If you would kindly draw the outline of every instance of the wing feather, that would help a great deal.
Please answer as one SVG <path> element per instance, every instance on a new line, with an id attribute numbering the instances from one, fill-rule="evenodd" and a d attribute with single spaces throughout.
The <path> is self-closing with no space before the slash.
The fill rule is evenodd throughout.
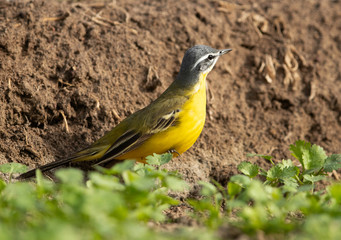
<path id="1" fill-rule="evenodd" d="M 176 123 L 176 119 L 178 116 L 180 111 L 181 110 L 177 109 L 163 116 L 156 121 L 155 122 L 154 126 L 149 129 L 152 129 L 143 134 L 135 130 L 130 130 L 121 135 L 110 147 L 100 159 L 99 159 L 97 164 L 101 164 L 110 161 L 123 154 L 137 148 L 153 135 L 160 132 L 164 131 Z"/>

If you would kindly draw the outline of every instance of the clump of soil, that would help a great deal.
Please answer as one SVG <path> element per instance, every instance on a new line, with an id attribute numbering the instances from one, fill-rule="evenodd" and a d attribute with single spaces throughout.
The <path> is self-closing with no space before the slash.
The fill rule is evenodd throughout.
<path id="1" fill-rule="evenodd" d="M 103 135 L 129 114 L 147 105 L 164 91 L 176 76 L 185 50 L 196 44 L 204 44 L 217 48 L 233 48 L 232 52 L 221 58 L 208 78 L 207 122 L 200 138 L 191 150 L 169 163 L 167 168 L 179 171 L 191 183 L 212 178 L 224 184 L 232 174 L 237 172 L 236 167 L 239 162 L 246 159 L 245 154 L 251 152 L 274 155 L 278 160 L 291 157 L 287 147 L 299 138 L 322 146 L 329 153 L 339 153 L 341 144 L 341 5 L 336 1 L 256 1 L 241 0 L 234 3 L 201 0 L 193 1 L 140 1 L 80 2 L 38 1 L 0 1 L 0 162 L 20 162 L 34 167 L 64 157 L 88 145 Z M 260 159 L 250 159 L 266 167 L 268 163 Z"/>

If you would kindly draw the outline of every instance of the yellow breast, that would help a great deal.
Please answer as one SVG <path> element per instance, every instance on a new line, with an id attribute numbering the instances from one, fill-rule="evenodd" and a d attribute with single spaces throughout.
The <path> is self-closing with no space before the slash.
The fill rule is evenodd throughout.
<path id="1" fill-rule="evenodd" d="M 201 133 L 204 126 L 206 115 L 206 74 L 202 74 L 199 81 L 196 86 L 194 86 L 193 90 L 187 93 L 188 99 L 181 109 L 178 120 L 176 125 L 169 128 L 166 131 L 155 134 L 144 143 L 136 149 L 125 154 L 116 159 L 135 159 L 143 162 L 145 157 L 154 153 L 163 154 L 172 148 L 181 154 L 190 148 L 195 142 Z M 174 156 L 178 156 L 175 152 Z"/>
<path id="2" fill-rule="evenodd" d="M 173 147 L 180 153 L 182 153 L 189 149 L 195 142 L 200 135 L 204 126 L 206 115 L 206 74 L 200 77 L 200 80 L 197 85 L 194 89 L 190 94 L 190 98 L 184 105 L 180 113 L 179 118 L 179 132 L 181 135 L 180 141 Z"/>

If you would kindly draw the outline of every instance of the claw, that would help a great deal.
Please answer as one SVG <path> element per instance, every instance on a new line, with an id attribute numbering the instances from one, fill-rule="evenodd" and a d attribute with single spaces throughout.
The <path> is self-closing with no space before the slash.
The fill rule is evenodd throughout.
<path id="1" fill-rule="evenodd" d="M 167 153 L 171 153 L 171 154 L 175 153 L 178 154 L 178 158 L 180 155 L 181 154 L 174 149 L 171 149 L 167 151 Z"/>

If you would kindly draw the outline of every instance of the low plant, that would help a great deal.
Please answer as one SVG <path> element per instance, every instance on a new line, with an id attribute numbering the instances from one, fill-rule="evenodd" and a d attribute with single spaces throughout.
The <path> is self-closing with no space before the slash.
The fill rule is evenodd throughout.
<path id="1" fill-rule="evenodd" d="M 248 154 L 249 158 L 257 156 L 271 162 L 272 167 L 266 170 L 257 165 L 247 161 L 242 162 L 238 165 L 238 169 L 242 174 L 232 176 L 226 187 L 214 181 L 212 183 L 202 182 L 202 188 L 201 192 L 204 198 L 197 200 L 188 200 L 189 204 L 194 208 L 197 218 L 208 228 L 218 229 L 227 224 L 231 225 L 247 234 L 252 235 L 259 233 L 288 235 L 293 238 L 307 237 L 311 239 L 341 239 L 341 230 L 336 226 L 341 226 L 341 183 L 334 181 L 327 175 L 341 168 L 341 154 L 326 155 L 325 151 L 320 147 L 301 140 L 290 146 L 291 155 L 299 162 L 298 166 L 291 160 L 285 160 L 275 163 L 271 156 L 254 154 Z M 318 225 L 321 220 L 321 227 Z"/>
<path id="2" fill-rule="evenodd" d="M 294 239 L 341 239 L 341 183 L 333 181 L 330 175 L 341 168 L 341 154 L 327 155 L 321 147 L 302 141 L 298 141 L 289 147 L 294 159 L 275 161 L 271 156 L 254 154 L 249 154 L 248 157 L 260 157 L 272 164 L 268 170 L 248 161 L 241 162 L 238 166 L 239 174 L 232 176 L 225 187 L 216 181 L 198 183 L 202 186 L 201 195 L 194 199 L 185 199 L 182 203 L 192 207 L 187 216 L 198 223 L 198 227 L 180 226 L 171 231 L 160 230 L 172 220 L 167 218 L 165 211 L 181 202 L 170 196 L 169 192 L 181 192 L 188 188 L 187 183 L 175 172 L 166 171 L 160 167 L 171 160 L 172 154 L 156 155 L 147 157 L 148 164 L 135 163 L 134 161 L 125 161 L 109 169 L 98 168 L 96 172 L 92 172 L 85 178 L 82 171 L 70 168 L 56 171 L 57 182 L 46 179 L 38 169 L 35 181 L 15 181 L 13 174 L 25 172 L 27 168 L 20 164 L 12 163 L 0 165 L 0 172 L 7 174 L 7 180 L 0 179 L 0 239 L 136 239 L 220 239 L 233 238 L 231 231 L 253 238 L 259 234 L 277 239 L 287 238 Z"/>

